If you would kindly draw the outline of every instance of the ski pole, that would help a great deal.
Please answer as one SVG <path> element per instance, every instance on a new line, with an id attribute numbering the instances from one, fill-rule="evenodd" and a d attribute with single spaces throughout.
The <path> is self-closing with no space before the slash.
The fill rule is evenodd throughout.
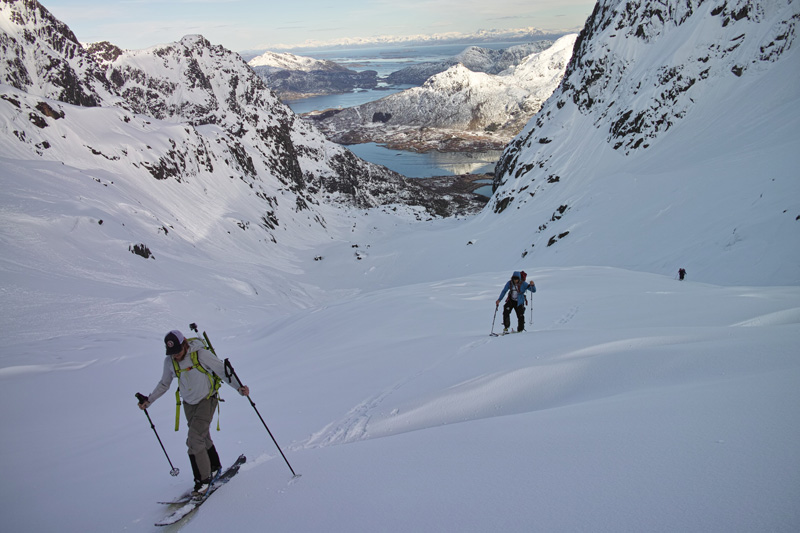
<path id="1" fill-rule="evenodd" d="M 170 475 L 174 477 L 179 475 L 180 472 L 178 468 L 174 467 L 159 436 L 146 408 L 143 410 L 146 415 L 149 422 L 167 459 L 171 467 Z M 140 404 L 146 402 L 148 398 L 142 394 L 137 392 L 135 395 Z"/>
<path id="2" fill-rule="evenodd" d="M 299 477 L 294 471 L 285 455 L 281 449 L 257 408 L 255 403 L 247 394 L 247 398 L 267 431 L 272 440 L 278 449 L 281 455 L 295 478 Z M 231 376 L 235 377 L 238 383 L 242 386 L 242 383 L 232 366 L 228 358 L 224 360 L 226 378 L 231 382 Z"/>
<path id="3" fill-rule="evenodd" d="M 497 312 L 499 307 L 499 304 L 496 304 L 496 306 L 494 314 L 490 336 L 493 336 L 494 334 L 493 329 L 495 324 Z"/>

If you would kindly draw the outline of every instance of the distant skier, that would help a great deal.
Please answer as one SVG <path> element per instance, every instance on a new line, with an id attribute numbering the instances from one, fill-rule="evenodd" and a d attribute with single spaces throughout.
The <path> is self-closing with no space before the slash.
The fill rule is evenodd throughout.
<path id="1" fill-rule="evenodd" d="M 516 313 L 518 320 L 518 332 L 524 331 L 525 322 L 524 318 L 526 301 L 526 291 L 536 292 L 535 282 L 528 283 L 525 279 L 527 275 L 523 272 L 515 271 L 512 275 L 511 279 L 506 283 L 499 297 L 496 302 L 497 307 L 507 292 L 509 297 L 505 300 L 503 315 L 504 334 L 507 333 L 510 326 L 510 314 L 513 309 Z"/>
<path id="2" fill-rule="evenodd" d="M 225 380 L 219 377 L 226 375 L 224 364 L 198 338 L 186 339 L 179 330 L 172 330 L 165 336 L 166 356 L 164 361 L 162 378 L 145 401 L 138 404 L 140 409 L 146 409 L 169 389 L 174 378 L 178 376 L 179 384 L 178 392 L 183 395 L 183 405 L 189 428 L 186 442 L 195 480 L 194 493 L 201 494 L 206 491 L 214 474 L 221 469 L 220 460 L 210 435 L 210 425 L 219 400 L 217 391 L 223 380 L 243 396 L 249 396 L 249 388 L 236 380 L 236 385 L 233 384 L 234 376 Z"/>
<path id="3" fill-rule="evenodd" d="M 683 281 L 684 280 L 686 275 L 686 271 L 684 268 L 680 268 L 678 272 L 679 280 Z"/>

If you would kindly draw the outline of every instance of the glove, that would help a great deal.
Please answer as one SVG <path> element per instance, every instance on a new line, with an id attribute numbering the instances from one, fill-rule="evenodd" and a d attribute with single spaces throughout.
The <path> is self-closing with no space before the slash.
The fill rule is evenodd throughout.
<path id="1" fill-rule="evenodd" d="M 143 402 L 138 404 L 138 407 L 142 410 L 144 410 L 148 408 L 151 404 L 152 403 L 148 400 L 146 400 Z"/>

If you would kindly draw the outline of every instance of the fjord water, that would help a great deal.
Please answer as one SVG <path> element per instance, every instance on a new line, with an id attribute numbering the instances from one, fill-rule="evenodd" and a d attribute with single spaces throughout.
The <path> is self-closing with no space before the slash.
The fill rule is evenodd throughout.
<path id="1" fill-rule="evenodd" d="M 448 175 L 492 173 L 502 151 L 496 150 L 476 152 L 440 152 L 434 151 L 422 153 L 389 149 L 374 142 L 347 146 L 350 150 L 362 159 L 379 164 L 396 171 L 408 177 L 419 178 Z"/>

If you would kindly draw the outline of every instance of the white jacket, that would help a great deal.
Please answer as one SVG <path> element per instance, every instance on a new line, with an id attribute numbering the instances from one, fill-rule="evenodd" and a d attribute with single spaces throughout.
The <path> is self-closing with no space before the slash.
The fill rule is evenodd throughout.
<path id="1" fill-rule="evenodd" d="M 211 382 L 206 374 L 194 368 L 190 354 L 196 351 L 198 355 L 198 360 L 208 373 L 213 372 L 224 382 L 237 390 L 243 386 L 232 375 L 230 381 L 225 378 L 224 363 L 211 352 L 207 350 L 199 339 L 189 339 L 189 349 L 183 360 L 178 363 L 181 370 L 179 381 L 180 393 L 183 401 L 188 404 L 195 405 L 207 397 L 211 390 Z M 162 378 L 147 399 L 151 404 L 165 393 L 170 388 L 172 381 L 176 376 L 172 356 L 165 356 Z"/>

